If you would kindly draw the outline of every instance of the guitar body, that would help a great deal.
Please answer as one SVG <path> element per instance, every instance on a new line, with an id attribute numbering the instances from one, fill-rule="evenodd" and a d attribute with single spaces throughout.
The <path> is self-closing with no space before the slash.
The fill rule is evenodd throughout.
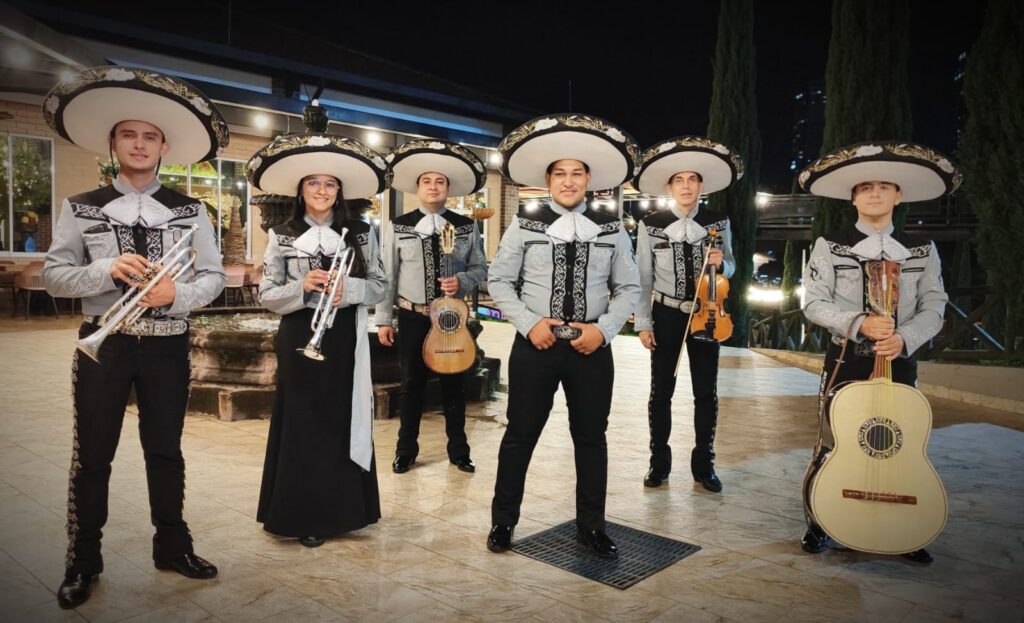
<path id="1" fill-rule="evenodd" d="M 435 299 L 430 305 L 429 314 L 432 326 L 423 343 L 422 352 L 425 363 L 433 371 L 440 374 L 454 374 L 464 372 L 472 366 L 476 358 L 476 345 L 468 329 L 469 308 L 463 300 L 444 296 Z"/>
<path id="2" fill-rule="evenodd" d="M 879 378 L 871 380 L 846 383 L 834 392 L 828 415 L 836 445 L 811 480 L 809 502 L 814 520 L 838 543 L 854 550 L 882 554 L 903 554 L 925 547 L 941 533 L 945 525 L 948 511 L 946 492 L 926 453 L 932 422 L 932 414 L 927 399 L 916 388 Z"/>

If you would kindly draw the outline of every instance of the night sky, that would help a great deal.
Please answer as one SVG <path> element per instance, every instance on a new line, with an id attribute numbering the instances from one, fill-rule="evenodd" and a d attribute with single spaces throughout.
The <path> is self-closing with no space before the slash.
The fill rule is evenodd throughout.
<path id="1" fill-rule="evenodd" d="M 318 3 L 288 2 L 288 9 L 307 5 L 309 9 L 255 13 L 252 4 L 234 1 L 230 4 L 233 14 L 244 12 L 363 52 L 444 77 L 535 110 L 537 114 L 570 110 L 598 115 L 623 126 L 645 147 L 662 139 L 681 134 L 704 134 L 707 129 L 718 2 L 623 2 L 621 12 L 595 11 L 593 3 L 442 1 L 414 3 L 341 2 L 328 6 Z M 789 169 L 791 128 L 794 118 L 794 93 L 804 84 L 823 81 L 831 24 L 831 1 L 756 2 L 755 40 L 757 59 L 759 119 L 763 144 L 761 190 L 788 193 L 793 176 Z M 960 95 L 954 79 L 959 53 L 969 50 L 980 28 L 985 1 L 951 3 L 911 0 L 910 79 L 915 139 L 946 152 L 954 151 Z M 200 14 L 187 6 L 161 12 L 159 25 L 163 30 L 227 41 L 228 0 L 208 0 Z M 47 0 L 47 4 L 111 14 L 107 3 Z M 153 23 L 153 15 L 118 14 L 115 18 Z"/>

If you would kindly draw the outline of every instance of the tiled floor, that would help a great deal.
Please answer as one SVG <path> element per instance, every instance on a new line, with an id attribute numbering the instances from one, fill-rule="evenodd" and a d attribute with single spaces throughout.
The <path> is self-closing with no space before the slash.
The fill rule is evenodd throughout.
<path id="1" fill-rule="evenodd" d="M 468 430 L 478 470 L 473 476 L 456 471 L 445 460 L 443 422 L 436 414 L 424 420 L 419 464 L 401 477 L 388 470 L 398 422 L 378 422 L 375 430 L 384 516 L 378 524 L 312 550 L 265 534 L 254 520 L 268 422 L 225 423 L 195 416 L 187 419 L 183 445 L 188 467 L 186 511 L 199 553 L 220 566 L 220 578 L 207 582 L 192 581 L 152 568 L 147 495 L 137 429 L 127 417 L 111 481 L 110 516 L 104 539 L 106 568 L 91 600 L 76 612 L 59 611 L 53 593 L 61 579 L 65 546 L 64 523 L 71 434 L 70 367 L 75 319 L 0 319 L 0 620 L 179 621 L 435 621 L 439 620 L 580 621 L 1024 621 L 1024 432 L 1019 416 L 937 400 L 930 455 L 949 492 L 951 517 L 944 533 L 932 546 L 937 563 L 923 568 L 896 558 L 836 552 L 809 557 L 796 542 L 804 528 L 798 487 L 813 443 L 816 377 L 747 351 L 726 349 L 720 374 L 719 472 L 726 490 L 718 496 L 695 489 L 681 460 L 668 487 L 646 491 L 648 358 L 635 338 L 615 339 L 616 383 L 609 433 L 610 457 L 608 512 L 610 520 L 702 545 L 703 551 L 622 592 L 514 554 L 493 555 L 484 546 L 506 395 L 470 410 Z M 531 467 L 519 537 L 571 518 L 574 513 L 572 455 L 564 402 L 558 400 Z M 688 382 L 678 389 L 674 441 L 677 457 L 686 457 L 693 434 Z M 511 334 L 509 326 L 488 323 L 480 342 L 490 355 L 507 357 Z"/>

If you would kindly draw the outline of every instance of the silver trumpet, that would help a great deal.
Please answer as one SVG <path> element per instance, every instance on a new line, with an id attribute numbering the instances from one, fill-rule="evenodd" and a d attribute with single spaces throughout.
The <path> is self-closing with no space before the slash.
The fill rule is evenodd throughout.
<path id="1" fill-rule="evenodd" d="M 103 315 L 99 320 L 100 329 L 77 342 L 77 348 L 95 361 L 99 363 L 99 350 L 102 343 L 108 336 L 135 324 L 149 308 L 141 306 L 142 299 L 166 276 L 170 275 L 171 280 L 175 280 L 195 263 L 196 251 L 185 244 L 198 229 L 198 225 L 193 224 L 156 264 L 152 265 L 138 281 L 138 285 L 131 286 Z M 180 266 L 175 266 L 186 254 L 190 255 L 188 261 Z M 162 268 L 156 270 L 156 265 Z"/>
<path id="2" fill-rule="evenodd" d="M 321 343 L 327 329 L 332 328 L 337 309 L 332 304 L 344 277 L 349 277 L 355 258 L 354 249 L 350 248 L 339 248 L 333 257 L 328 274 L 328 281 L 321 292 L 311 323 L 313 334 L 308 344 L 304 348 L 296 349 L 307 357 L 322 362 L 325 358 L 321 353 Z"/>

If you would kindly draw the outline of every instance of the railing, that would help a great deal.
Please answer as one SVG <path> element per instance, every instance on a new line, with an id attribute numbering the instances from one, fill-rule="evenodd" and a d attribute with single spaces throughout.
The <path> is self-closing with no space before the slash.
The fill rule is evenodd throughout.
<path id="1" fill-rule="evenodd" d="M 1024 361 L 1024 344 L 1019 340 L 1008 348 L 999 342 L 984 326 L 984 321 L 993 309 L 998 309 L 999 297 L 986 287 L 954 288 L 948 291 L 950 298 L 943 328 L 937 336 L 918 351 L 918 359 L 923 360 L 965 362 L 990 362 L 1005 365 L 1021 365 Z M 767 318 L 751 322 L 748 341 L 750 347 L 818 353 L 824 352 L 832 336 L 824 329 L 808 321 L 800 309 L 785 312 L 777 311 Z M 982 299 L 982 302 L 968 312 L 955 301 Z"/>

